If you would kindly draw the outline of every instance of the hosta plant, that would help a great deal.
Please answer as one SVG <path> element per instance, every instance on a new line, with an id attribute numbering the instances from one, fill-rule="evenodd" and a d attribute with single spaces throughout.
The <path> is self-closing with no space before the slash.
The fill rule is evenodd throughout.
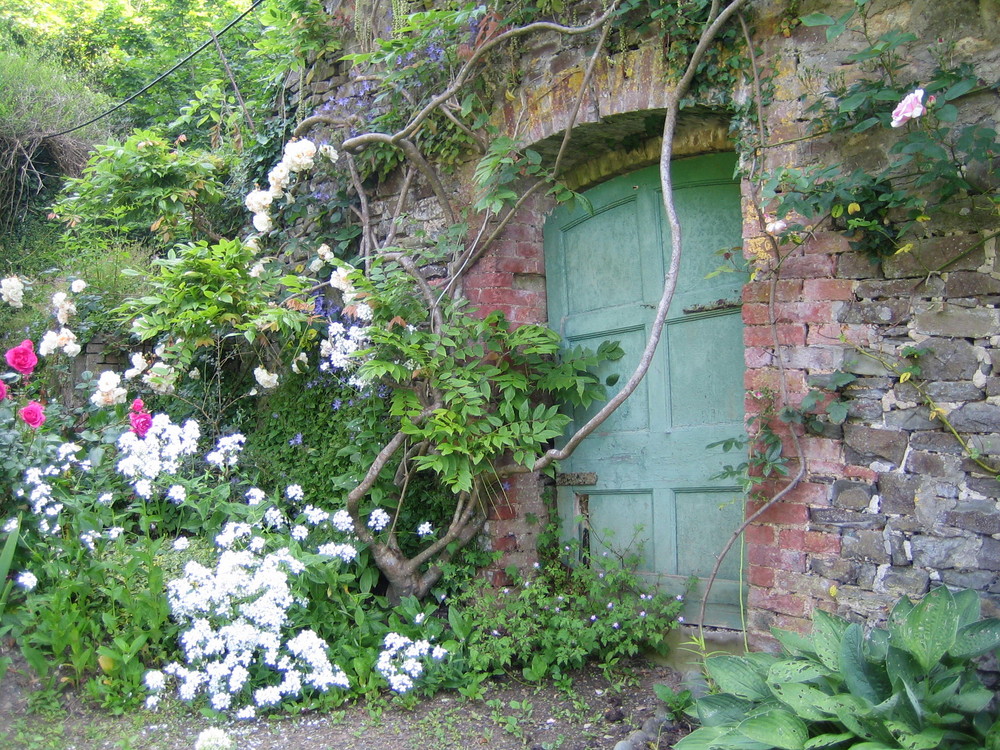
<path id="1" fill-rule="evenodd" d="M 837 750 L 1000 750 L 1000 721 L 991 705 L 993 693 L 982 684 L 973 659 L 1000 646 L 1000 618 L 981 619 L 979 595 L 973 591 L 951 592 L 942 585 L 915 604 L 904 596 L 891 611 L 886 627 L 864 631 L 860 625 L 817 610 L 811 637 L 778 630 L 773 631 L 783 648 L 780 654 L 717 655 L 706 659 L 706 670 L 721 692 L 698 699 L 695 709 L 702 726 L 676 745 L 676 750 L 811 750 L 818 748 Z"/>

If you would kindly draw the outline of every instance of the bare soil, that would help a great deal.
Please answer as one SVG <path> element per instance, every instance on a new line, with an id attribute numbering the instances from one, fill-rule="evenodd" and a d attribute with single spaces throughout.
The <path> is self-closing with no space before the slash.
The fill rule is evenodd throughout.
<path id="1" fill-rule="evenodd" d="M 453 692 L 442 692 L 408 709 L 391 701 L 350 705 L 328 713 L 313 712 L 249 722 L 233 722 L 223 725 L 240 750 L 444 750 L 448 749 L 535 750 L 609 750 L 650 719 L 664 716 L 663 704 L 654 696 L 653 685 L 660 683 L 676 687 L 678 678 L 674 670 L 638 659 L 609 678 L 596 666 L 574 674 L 572 688 L 566 692 L 551 684 L 536 685 L 505 677 L 490 683 L 484 700 L 470 701 Z M 37 697 L 38 681 L 24 665 L 16 664 L 0 682 L 0 748 L 15 750 L 80 750 L 120 748 L 124 750 L 191 750 L 199 733 L 210 724 L 200 714 L 181 704 L 168 704 L 156 712 L 141 711 L 119 718 L 87 703 L 79 694 L 68 692 L 43 702 Z M 668 725 L 660 731 L 656 748 L 668 748 L 689 730 L 684 724 Z"/>

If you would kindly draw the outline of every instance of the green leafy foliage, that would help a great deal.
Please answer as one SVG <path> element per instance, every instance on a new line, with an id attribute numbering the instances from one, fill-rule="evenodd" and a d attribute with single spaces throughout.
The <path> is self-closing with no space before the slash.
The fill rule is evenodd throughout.
<path id="1" fill-rule="evenodd" d="M 697 700 L 694 710 L 703 726 L 676 744 L 677 750 L 698 750 L 851 748 L 972 750 L 992 746 L 1000 732 L 1000 720 L 990 706 L 994 694 L 983 686 L 972 660 L 1000 647 L 1000 618 L 981 619 L 979 596 L 975 591 L 953 592 L 941 585 L 915 604 L 904 596 L 892 610 L 885 627 L 863 632 L 860 625 L 817 610 L 812 637 L 779 630 L 772 631 L 783 647 L 780 655 L 711 656 L 705 666 L 720 692 Z"/>
<path id="2" fill-rule="evenodd" d="M 466 639 L 462 656 L 468 669 L 476 673 L 514 672 L 534 683 L 546 679 L 568 681 L 569 672 L 594 659 L 607 668 L 647 648 L 666 654 L 665 634 L 677 624 L 684 598 L 653 592 L 636 572 L 638 558 L 633 549 L 621 554 L 606 552 L 581 560 L 577 543 L 561 544 L 552 531 L 539 547 L 554 551 L 526 576 L 512 569 L 507 572 L 512 578 L 509 587 L 498 589 L 481 580 L 466 588 L 449 614 L 457 637 Z"/>
<path id="3" fill-rule="evenodd" d="M 209 30 L 219 31 L 227 20 L 234 18 L 245 6 L 236 0 L 151 0 L 141 3 L 128 3 L 117 0 L 39 0 L 29 6 L 17 0 L 0 0 L 0 26 L 9 30 L 8 45 L 18 51 L 31 49 L 71 70 L 78 71 L 94 90 L 100 91 L 115 101 L 121 101 L 149 83 L 210 37 Z M 165 79 L 149 94 L 138 99 L 127 107 L 127 120 L 140 127 L 169 122 L 194 90 L 225 75 L 221 58 L 211 46 L 184 66 L 181 72 Z M 247 57 L 245 52 L 253 43 L 236 33 L 223 35 L 219 40 L 225 54 L 243 81 L 256 79 L 264 66 Z"/>
<path id="4" fill-rule="evenodd" d="M 667 2 L 663 0 L 624 0 L 616 10 L 617 24 L 626 38 L 621 40 L 620 47 L 629 44 L 628 34 L 644 35 L 651 28 L 661 37 L 668 76 L 675 80 L 685 73 L 690 55 L 698 44 L 705 23 L 713 6 L 709 0 L 684 0 Z M 715 105 L 727 105 L 731 103 L 731 93 L 735 86 L 741 84 L 749 70 L 749 60 L 745 55 L 745 43 L 738 26 L 731 24 L 722 28 L 711 44 L 699 66 L 689 94 L 682 103 L 684 107 L 709 102 Z"/>
<path id="5" fill-rule="evenodd" d="M 774 407 L 775 394 L 768 390 L 751 391 L 759 406 L 757 413 L 748 420 L 747 426 L 749 435 L 729 438 L 709 444 L 706 449 L 721 448 L 724 453 L 732 451 L 746 451 L 746 459 L 738 464 L 727 464 L 711 480 L 736 480 L 740 485 L 744 495 L 751 495 L 759 485 L 769 480 L 789 475 L 788 460 L 784 453 L 784 445 L 781 438 L 771 425 L 776 415 Z"/>
<path id="6" fill-rule="evenodd" d="M 828 423 L 842 424 L 848 416 L 848 402 L 842 398 L 842 390 L 857 379 L 857 375 L 839 370 L 828 374 L 812 376 L 807 380 L 811 387 L 797 407 L 785 407 L 781 412 L 781 419 L 788 423 L 804 425 L 813 434 L 821 434 Z"/>
<path id="7" fill-rule="evenodd" d="M 241 339 L 252 344 L 265 332 L 279 333 L 294 346 L 306 334 L 308 318 L 304 311 L 293 306 L 277 306 L 275 296 L 289 284 L 299 284 L 297 277 L 279 277 L 276 270 L 254 272 L 256 257 L 254 251 L 239 240 L 222 240 L 211 245 L 204 241 L 180 246 L 154 261 L 155 274 L 148 279 L 149 292 L 141 298 L 130 300 L 118 311 L 127 320 L 133 321 L 132 328 L 140 341 L 160 340 L 169 345 L 164 356 L 176 366 L 184 368 L 190 364 L 198 348 L 213 345 L 224 339 Z"/>
<path id="8" fill-rule="evenodd" d="M 41 244 L 48 240 L 45 229 L 43 207 L 58 189 L 60 176 L 78 174 L 86 159 L 86 154 L 91 144 L 107 137 L 107 129 L 99 123 L 69 134 L 46 138 L 90 119 L 108 104 L 106 99 L 87 88 L 79 79 L 32 51 L 4 51 L 0 48 L 0 257 L 5 265 L 22 264 L 31 265 L 30 254 L 35 239 Z"/>
<path id="9" fill-rule="evenodd" d="M 361 378 L 393 387 L 390 414 L 415 443 L 425 443 L 434 448 L 413 460 L 418 469 L 434 472 L 443 484 L 457 492 L 470 491 L 476 476 L 492 474 L 498 461 L 508 453 L 516 463 L 531 467 L 550 441 L 561 435 L 570 418 L 560 410 L 560 404 L 588 405 L 605 394 L 602 383 L 589 371 L 603 360 L 621 357 L 619 346 L 607 343 L 596 353 L 580 350 L 561 352 L 559 335 L 542 325 L 524 325 L 513 328 L 499 311 L 478 317 L 459 301 L 440 300 L 443 323 L 433 328 L 410 276 L 392 264 L 376 263 L 368 278 L 356 278 L 374 312 L 371 336 L 375 347 L 371 358 L 360 367 Z M 442 393 L 440 404 L 428 404 L 421 394 L 429 391 Z"/>
<path id="10" fill-rule="evenodd" d="M 141 239 L 156 237 L 165 243 L 173 240 L 217 236 L 212 221 L 212 207 L 223 200 L 226 165 L 220 158 L 205 150 L 183 148 L 181 139 L 171 142 L 158 130 L 137 130 L 122 142 L 112 141 L 95 149 L 81 178 L 70 179 L 53 207 L 53 213 L 71 229 L 84 224 Z"/>

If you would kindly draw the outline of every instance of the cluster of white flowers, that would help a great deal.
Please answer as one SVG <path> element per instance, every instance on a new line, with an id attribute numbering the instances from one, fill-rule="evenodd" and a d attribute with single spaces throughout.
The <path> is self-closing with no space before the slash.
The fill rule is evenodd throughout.
<path id="1" fill-rule="evenodd" d="M 316 250 L 317 257 L 312 260 L 309 265 L 309 270 L 314 273 L 320 271 L 324 266 L 333 262 L 335 256 L 330 246 L 324 243 Z"/>
<path id="2" fill-rule="evenodd" d="M 76 303 L 64 292 L 56 292 L 52 298 L 53 312 L 61 328 L 57 331 L 51 330 L 44 333 L 39 345 L 39 355 L 48 357 L 60 349 L 68 356 L 75 357 L 81 352 L 81 347 L 78 342 L 75 333 L 66 327 L 71 316 L 77 312 Z M 71 283 L 71 293 L 78 293 L 86 289 L 86 282 L 78 279 Z M 15 287 L 16 291 L 15 296 L 20 301 L 23 295 L 23 285 Z M 22 283 L 15 277 L 1 281 L 0 286 L 13 279 L 18 285 Z M 0 295 L 6 297 L 1 290 Z"/>
<path id="3" fill-rule="evenodd" d="M 24 283 L 16 276 L 10 276 L 0 280 L 0 300 L 15 308 L 19 308 L 23 307 Z"/>
<path id="4" fill-rule="evenodd" d="M 432 524 L 428 521 L 424 522 L 418 526 L 417 531 L 418 536 L 423 537 L 428 536 L 434 533 Z"/>
<path id="5" fill-rule="evenodd" d="M 24 472 L 24 485 L 15 491 L 15 495 L 19 500 L 27 502 L 37 520 L 38 531 L 43 535 L 59 535 L 62 530 L 59 518 L 65 505 L 53 496 L 54 487 L 49 483 L 52 478 L 67 474 L 73 471 L 89 472 L 92 466 L 89 460 L 76 457 L 82 450 L 81 446 L 75 443 L 63 443 L 57 450 L 57 462 L 44 467 L 31 467 Z M 96 532 L 91 541 L 101 538 L 114 539 L 120 534 L 120 530 L 113 529 L 105 532 Z M 16 518 L 11 518 L 2 526 L 3 533 L 13 533 L 20 527 Z"/>
<path id="6" fill-rule="evenodd" d="M 121 387 L 121 377 L 116 373 L 110 370 L 103 372 L 100 376 L 96 385 L 96 390 L 90 399 L 95 406 L 102 407 L 111 406 L 124 403 L 127 396 L 127 390 Z"/>
<path id="7" fill-rule="evenodd" d="M 293 174 L 307 170 L 312 168 L 317 151 L 315 143 L 307 139 L 296 139 L 285 144 L 282 158 L 268 174 L 268 190 L 255 189 L 245 197 L 246 208 L 253 213 L 253 226 L 258 232 L 265 234 L 273 229 L 273 222 L 269 212 L 274 200 L 282 198 L 285 194 Z M 321 153 L 332 161 L 336 159 L 336 151 L 328 146 L 320 149 Z"/>
<path id="8" fill-rule="evenodd" d="M 163 362 L 157 362 L 152 364 L 143 376 L 142 380 L 147 385 L 156 393 L 163 395 L 169 395 L 175 391 L 178 377 L 178 371 L 171 366 Z"/>
<path id="9" fill-rule="evenodd" d="M 376 666 L 377 671 L 387 680 L 391 689 L 399 693 L 407 692 L 414 686 L 414 682 L 424 671 L 424 659 L 429 656 L 436 660 L 441 660 L 447 655 L 447 651 L 439 646 L 432 647 L 428 640 L 415 640 L 391 631 L 384 639 L 383 649 L 380 653 Z"/>
<path id="10" fill-rule="evenodd" d="M 215 727 L 211 727 L 202 731 L 199 735 L 195 743 L 194 750 L 233 750 L 235 746 L 234 741 L 228 736 L 224 730 Z"/>
<path id="11" fill-rule="evenodd" d="M 124 380 L 131 380 L 144 372 L 149 367 L 149 363 L 141 352 L 135 352 L 130 355 L 130 359 L 131 367 L 123 373 Z"/>
<path id="12" fill-rule="evenodd" d="M 140 352 L 136 352 L 130 355 L 131 367 L 123 372 L 124 380 L 131 380 L 141 375 L 143 383 L 156 393 L 163 395 L 169 395 L 175 391 L 179 373 L 175 368 L 162 361 L 149 360 Z M 137 333 L 141 331 L 145 325 L 144 319 L 140 317 L 133 321 L 133 327 Z M 163 347 L 156 347 L 155 358 L 163 358 Z M 196 370 L 192 370 L 191 377 L 197 380 Z"/>
<path id="13" fill-rule="evenodd" d="M 246 438 L 242 434 L 234 433 L 234 434 L 221 437 L 218 441 L 214 450 L 206 455 L 206 461 L 210 464 L 220 468 L 236 465 L 240 454 L 244 446 Z"/>
<path id="14" fill-rule="evenodd" d="M 368 526 L 377 532 L 381 531 L 390 523 L 391 518 L 387 512 L 381 508 L 376 508 L 370 515 L 368 521 Z"/>
<path id="15" fill-rule="evenodd" d="M 332 525 L 339 531 L 346 533 L 352 532 L 354 528 L 353 520 L 346 509 L 340 509 L 333 514 L 331 521 Z"/>
<path id="16" fill-rule="evenodd" d="M 78 355 L 81 351 L 81 347 L 77 341 L 77 337 L 72 331 L 64 327 L 57 331 L 47 331 L 43 336 L 39 344 L 39 354 L 42 356 L 48 356 L 60 349 L 64 351 L 67 356 L 74 357 Z"/>
<path id="17" fill-rule="evenodd" d="M 175 662 L 146 674 L 145 683 L 152 692 L 146 704 L 154 708 L 169 676 L 175 678 L 180 699 L 191 700 L 204 690 L 213 709 L 220 711 L 233 711 L 238 718 L 253 718 L 258 710 L 298 696 L 307 686 L 324 692 L 332 687 L 349 688 L 347 674 L 329 661 L 327 644 L 312 630 L 303 630 L 290 637 L 288 611 L 296 604 L 289 578 L 302 572 L 305 566 L 285 548 L 263 556 L 250 550 L 223 549 L 213 570 L 191 560 L 185 565 L 183 577 L 169 582 L 166 589 L 173 617 L 187 627 L 179 638 L 186 666 Z M 250 534 L 248 524 L 229 524 L 224 531 L 235 539 Z M 259 685 L 269 672 L 271 676 L 269 684 Z"/>
<path id="18" fill-rule="evenodd" d="M 357 558 L 358 552 L 355 546 L 347 543 L 337 543 L 332 542 L 321 545 L 317 550 L 320 555 L 328 556 L 338 558 L 348 564 Z"/>
<path id="19" fill-rule="evenodd" d="M 132 487 L 141 495 L 140 489 L 152 496 L 152 486 L 142 483 L 155 480 L 162 475 L 174 475 L 180 469 L 182 458 L 195 454 L 200 433 L 198 423 L 189 419 L 182 425 L 174 425 L 166 414 L 155 414 L 152 418 L 152 424 L 144 437 L 140 438 L 135 432 L 127 431 L 120 436 L 117 443 L 120 455 L 116 468 L 120 474 L 132 480 Z M 176 490 L 172 490 L 171 500 L 178 503 Z"/>
<path id="20" fill-rule="evenodd" d="M 338 321 L 332 321 L 328 327 L 327 336 L 320 344 L 320 370 L 325 372 L 336 371 L 354 372 L 364 360 L 357 353 L 370 347 L 370 338 L 367 326 L 361 325 L 346 326 Z M 357 375 L 352 375 L 349 382 L 356 387 L 363 388 L 366 384 L 357 379 Z"/>
<path id="21" fill-rule="evenodd" d="M 58 292 L 52 296 L 52 303 L 57 321 L 64 326 L 67 324 L 70 317 L 77 312 L 75 304 L 68 296 L 65 292 Z"/>
<path id="22" fill-rule="evenodd" d="M 17 585 L 26 591 L 30 591 L 37 587 L 38 581 L 36 576 L 31 571 L 22 571 L 16 578 Z"/>

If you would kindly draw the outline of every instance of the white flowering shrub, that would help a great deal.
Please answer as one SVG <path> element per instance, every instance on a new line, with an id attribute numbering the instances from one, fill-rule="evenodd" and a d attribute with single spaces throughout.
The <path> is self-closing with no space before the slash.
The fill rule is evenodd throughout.
<path id="1" fill-rule="evenodd" d="M 94 465 L 81 444 L 63 443 L 53 464 L 28 470 L 17 493 L 29 515 L 26 525 L 9 516 L 2 525 L 3 534 L 31 534 L 29 563 L 13 573 L 27 624 L 20 636 L 42 672 L 52 669 L 44 654 L 61 661 L 68 647 L 74 676 L 103 700 L 131 702 L 146 691 L 151 709 L 172 685 L 180 700 L 204 700 L 211 709 L 244 719 L 288 705 L 335 705 L 351 692 L 390 689 L 403 694 L 416 688 L 429 665 L 441 661 L 447 652 L 434 642 L 444 628 L 439 621 L 430 630 L 412 610 L 404 619 L 393 615 L 396 639 L 384 640 L 390 609 L 378 606 L 373 591 L 377 576 L 344 508 L 333 511 L 320 507 L 295 483 L 271 494 L 238 478 L 244 436 L 237 434 L 220 437 L 208 452 L 199 445 L 200 428 L 192 419 L 179 426 L 162 414 L 146 415 L 137 399 L 129 416 L 132 426 L 113 445 L 116 451 Z M 377 507 L 369 514 L 371 530 L 383 534 L 393 516 Z M 75 630 L 92 636 L 67 646 L 66 633 Z M 122 614 L 108 620 L 108 607 Z"/>
<path id="2" fill-rule="evenodd" d="M 192 561 L 184 568 L 184 576 L 167 584 L 172 616 L 184 627 L 180 639 L 185 664 L 173 662 L 165 666 L 162 672 L 176 680 L 178 696 L 187 701 L 204 692 L 212 709 L 234 713 L 239 718 L 253 718 L 258 710 L 297 700 L 304 690 L 325 692 L 334 687 L 344 690 L 350 686 L 345 672 L 329 661 L 329 645 L 311 629 L 293 629 L 288 609 L 307 604 L 293 595 L 290 578 L 301 574 L 306 566 L 286 549 L 267 554 L 248 549 L 223 549 L 213 570 Z M 165 682 L 156 670 L 147 674 L 146 683 L 154 691 L 146 705 L 155 706 Z M 222 545 L 232 546 L 235 540 L 227 535 Z"/>

